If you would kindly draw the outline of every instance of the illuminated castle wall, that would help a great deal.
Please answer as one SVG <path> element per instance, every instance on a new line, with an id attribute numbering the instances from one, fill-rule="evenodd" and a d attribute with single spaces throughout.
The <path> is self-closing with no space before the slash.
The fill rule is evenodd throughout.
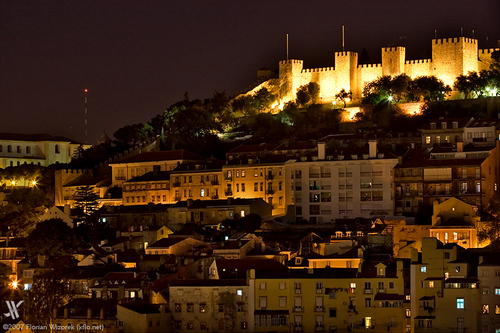
<path id="1" fill-rule="evenodd" d="M 320 85 L 320 96 L 323 103 L 331 102 L 335 100 L 334 96 L 342 89 L 353 91 L 353 99 L 361 98 L 363 85 L 384 75 L 398 75 L 404 73 L 413 78 L 421 76 L 436 76 L 452 87 L 457 76 L 466 74 L 470 71 L 478 71 L 489 68 L 491 61 L 491 53 L 497 49 L 478 50 L 477 39 L 462 37 L 458 38 L 432 39 L 432 59 L 406 60 L 406 47 L 388 47 L 382 48 L 382 62 L 377 64 L 358 64 L 358 53 L 349 51 L 345 52 L 335 52 L 335 67 L 313 68 L 303 68 L 303 61 L 294 59 L 279 61 L 279 79 L 273 79 L 265 82 L 252 91 L 256 91 L 262 87 L 279 86 L 279 93 L 281 102 L 295 100 L 297 89 L 301 86 L 313 81 Z"/>

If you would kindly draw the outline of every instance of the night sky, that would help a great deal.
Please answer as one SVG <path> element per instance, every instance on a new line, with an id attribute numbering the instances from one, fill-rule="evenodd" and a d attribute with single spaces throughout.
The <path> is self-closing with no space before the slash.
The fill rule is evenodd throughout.
<path id="1" fill-rule="evenodd" d="M 342 50 L 341 26 L 345 25 L 345 49 L 358 52 L 366 47 L 372 63 L 380 62 L 380 48 L 389 45 L 407 46 L 407 59 L 430 58 L 431 42 L 437 28 L 437 38 L 461 36 L 472 37 L 473 28 L 480 48 L 497 48 L 500 37 L 500 2 L 496 0 L 407 0 L 334 0 L 192 1 L 102 1 L 44 1 L 0 0 L 0 132 L 43 133 L 66 136 L 84 142 L 84 88 L 89 90 L 88 109 L 89 143 L 94 143 L 104 131 L 110 136 L 119 128 L 129 124 L 148 121 L 174 103 L 183 99 L 187 90 L 190 99 L 212 98 L 214 91 L 225 91 L 231 95 L 244 90 L 256 81 L 256 70 L 262 68 L 277 69 L 278 61 L 286 58 L 286 34 L 289 34 L 290 58 L 304 59 L 305 68 L 334 66 L 333 53 Z"/>

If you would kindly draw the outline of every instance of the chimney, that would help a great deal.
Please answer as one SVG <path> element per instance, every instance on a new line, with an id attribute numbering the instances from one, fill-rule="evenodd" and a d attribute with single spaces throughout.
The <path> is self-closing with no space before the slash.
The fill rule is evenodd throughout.
<path id="1" fill-rule="evenodd" d="M 463 142 L 457 142 L 457 152 L 463 152 Z"/>
<path id="2" fill-rule="evenodd" d="M 370 140 L 369 143 L 369 158 L 376 158 L 377 154 L 377 141 L 375 140 Z"/>
<path id="3" fill-rule="evenodd" d="M 398 156 L 398 165 L 402 165 L 403 163 L 403 156 Z"/>
<path id="4" fill-rule="evenodd" d="M 71 209 L 69 204 L 65 204 L 64 207 L 64 213 L 69 216 L 71 216 Z"/>
<path id="5" fill-rule="evenodd" d="M 64 313 L 64 319 L 67 319 L 69 316 L 69 310 L 66 306 L 63 311 Z"/>
<path id="6" fill-rule="evenodd" d="M 104 310 L 102 307 L 100 310 L 100 319 L 103 320 L 104 320 Z"/>
<path id="7" fill-rule="evenodd" d="M 91 308 L 87 308 L 87 319 L 91 319 L 92 317 L 92 310 Z"/>
<path id="8" fill-rule="evenodd" d="M 325 160 L 325 143 L 323 142 L 318 142 L 317 146 L 318 154 L 318 160 Z"/>

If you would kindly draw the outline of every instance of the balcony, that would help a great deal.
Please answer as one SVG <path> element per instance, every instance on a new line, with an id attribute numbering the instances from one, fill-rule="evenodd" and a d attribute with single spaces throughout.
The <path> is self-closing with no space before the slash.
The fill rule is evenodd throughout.
<path id="1" fill-rule="evenodd" d="M 294 308 L 294 312 L 304 312 L 303 307 L 301 306 L 295 306 Z"/>
<path id="2" fill-rule="evenodd" d="M 301 289 L 295 289 L 294 292 L 296 294 L 301 294 Z"/>
<path id="3" fill-rule="evenodd" d="M 228 196 L 232 196 L 233 194 L 233 192 L 231 191 L 225 191 L 225 195 Z"/>
<path id="4" fill-rule="evenodd" d="M 267 176 L 267 180 L 273 180 L 274 179 L 274 175 L 272 173 L 268 173 Z"/>
<path id="5" fill-rule="evenodd" d="M 218 179 L 214 179 L 216 180 L 211 180 L 211 185 L 219 185 L 219 183 Z"/>
<path id="6" fill-rule="evenodd" d="M 321 173 L 321 177 L 324 178 L 331 178 L 331 173 Z"/>
<path id="7" fill-rule="evenodd" d="M 212 200 L 214 200 L 219 199 L 219 195 L 218 194 L 214 194 L 210 196 Z"/>
<path id="8" fill-rule="evenodd" d="M 316 306 L 315 308 L 315 312 L 324 312 L 324 307 L 322 306 Z"/>
<path id="9" fill-rule="evenodd" d="M 364 294 L 373 294 L 373 290 L 371 289 L 364 289 Z"/>
<path id="10" fill-rule="evenodd" d="M 173 187 L 180 187 L 181 185 L 181 183 L 179 182 L 174 182 L 173 185 Z"/>
<path id="11" fill-rule="evenodd" d="M 320 176 L 320 174 L 318 173 L 310 173 L 309 176 L 309 178 L 319 178 Z"/>
<path id="12" fill-rule="evenodd" d="M 267 194 L 270 194 L 271 195 L 275 193 L 275 191 L 273 189 L 269 188 L 267 190 Z"/>

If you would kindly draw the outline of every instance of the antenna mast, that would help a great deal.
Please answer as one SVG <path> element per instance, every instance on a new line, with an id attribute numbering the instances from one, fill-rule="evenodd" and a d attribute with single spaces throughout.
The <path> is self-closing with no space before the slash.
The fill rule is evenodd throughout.
<path id="1" fill-rule="evenodd" d="M 88 142 L 88 132 L 87 127 L 88 121 L 87 123 L 88 105 L 88 89 L 85 89 L 84 92 L 84 117 L 85 115 L 84 122 L 84 126 L 85 144 L 89 143 Z"/>
<path id="2" fill-rule="evenodd" d="M 344 24 L 342 27 L 342 49 L 344 53 L 345 40 L 344 37 Z"/>
<path id="3" fill-rule="evenodd" d="M 287 60 L 289 60 L 289 42 L 288 33 L 286 36 L 286 40 L 287 56 Z"/>

